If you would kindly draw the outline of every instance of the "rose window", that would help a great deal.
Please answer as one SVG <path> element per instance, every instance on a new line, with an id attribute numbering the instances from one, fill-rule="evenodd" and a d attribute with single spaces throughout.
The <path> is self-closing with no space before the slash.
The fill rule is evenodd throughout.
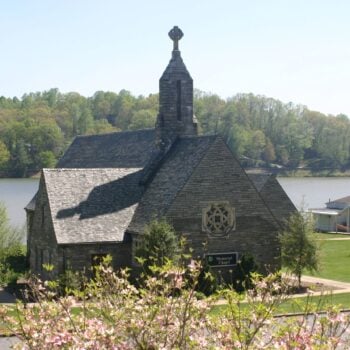
<path id="1" fill-rule="evenodd" d="M 212 204 L 203 210 L 203 227 L 204 231 L 214 235 L 220 235 L 227 234 L 230 230 L 234 228 L 234 208 L 230 207 L 228 203 L 215 203 L 217 204 Z"/>

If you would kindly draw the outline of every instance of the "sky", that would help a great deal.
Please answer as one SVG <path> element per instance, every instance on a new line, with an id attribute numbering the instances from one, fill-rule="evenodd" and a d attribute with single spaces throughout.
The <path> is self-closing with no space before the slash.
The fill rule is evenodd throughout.
<path id="1" fill-rule="evenodd" d="M 172 44 L 168 36 L 169 30 L 176 24 L 185 33 L 179 44 L 183 59 L 194 80 L 194 88 L 228 98 L 238 93 L 250 93 L 276 98 L 286 103 L 291 102 L 304 105 L 313 110 L 335 115 L 342 113 L 350 116 L 350 1 L 342 0 L 173 0 L 0 0 L 0 96 L 20 97 L 25 93 L 41 91 L 57 88 L 63 93 L 74 91 L 86 96 L 91 96 L 98 90 L 118 92 L 124 88 L 135 95 L 146 95 L 158 92 L 158 81 L 171 56 Z"/>

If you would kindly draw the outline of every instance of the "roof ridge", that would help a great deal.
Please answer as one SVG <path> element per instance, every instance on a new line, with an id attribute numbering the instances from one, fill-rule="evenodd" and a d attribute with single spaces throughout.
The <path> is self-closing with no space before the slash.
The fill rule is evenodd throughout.
<path id="1" fill-rule="evenodd" d="M 197 139 L 212 138 L 214 139 L 221 136 L 217 134 L 211 134 L 209 135 L 186 135 L 178 137 L 178 139 Z"/>
<path id="2" fill-rule="evenodd" d="M 142 167 L 109 167 L 101 168 L 93 167 L 91 168 L 43 168 L 42 170 L 45 172 L 62 172 L 79 171 L 84 172 L 93 170 L 95 171 L 112 170 L 110 171 L 125 170 L 140 170 L 144 168 Z"/>
<path id="3" fill-rule="evenodd" d="M 339 202 L 345 200 L 350 201 L 350 195 L 348 196 L 343 197 L 333 200 L 332 200 L 328 202 L 326 202 L 326 204 L 330 203 Z"/>
<path id="4" fill-rule="evenodd" d="M 137 133 L 149 131 L 153 131 L 156 129 L 154 128 L 144 128 L 146 129 L 130 130 L 116 131 L 104 133 L 97 134 L 83 135 L 76 135 L 74 139 L 81 138 L 98 137 L 102 137 L 110 135 L 120 134 Z"/>

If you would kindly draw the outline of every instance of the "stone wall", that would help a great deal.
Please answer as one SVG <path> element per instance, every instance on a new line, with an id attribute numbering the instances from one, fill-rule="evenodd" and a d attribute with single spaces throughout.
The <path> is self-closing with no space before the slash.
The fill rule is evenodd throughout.
<path id="1" fill-rule="evenodd" d="M 280 247 L 277 236 L 279 228 L 278 224 L 258 193 L 246 174 L 223 141 L 219 138 L 210 148 L 190 178 L 176 198 L 167 214 L 168 220 L 173 223 L 175 229 L 185 235 L 194 251 L 194 256 L 201 257 L 207 253 L 237 252 L 241 255 L 245 253 L 252 253 L 260 267 L 261 271 L 274 270 L 280 266 Z M 235 228 L 225 235 L 211 235 L 202 230 L 202 220 L 203 208 L 207 207 L 209 203 L 216 203 L 218 202 L 227 202 L 235 210 Z"/>
<path id="2" fill-rule="evenodd" d="M 59 251 L 58 257 L 59 255 L 58 265 L 61 266 L 61 272 L 68 269 L 79 271 L 86 271 L 88 274 L 91 270 L 91 267 L 97 263 L 99 263 L 99 258 L 108 255 L 112 256 L 112 266 L 116 269 L 123 267 L 131 266 L 131 243 L 118 243 L 98 244 L 94 244 L 79 244 L 59 246 L 58 253 Z"/>
<path id="3" fill-rule="evenodd" d="M 30 270 L 34 273 L 42 275 L 45 279 L 46 275 L 42 267 L 43 264 L 52 264 L 57 267 L 58 258 L 57 243 L 54 234 L 49 204 L 43 176 L 41 176 L 34 212 L 28 211 L 27 214 L 27 220 L 28 232 L 27 239 L 28 255 Z"/>
<path id="4" fill-rule="evenodd" d="M 29 211 L 27 217 L 33 216 L 29 219 L 28 226 L 28 238 L 27 242 L 28 248 L 28 255 L 30 270 L 45 279 L 49 276 L 42 267 L 43 264 L 51 264 L 55 267 L 53 273 L 58 274 L 63 272 L 68 268 L 81 271 L 84 270 L 89 271 L 93 262 L 93 256 L 112 255 L 112 263 L 115 268 L 123 267 L 131 265 L 131 242 L 109 243 L 75 244 L 62 246 L 57 244 L 55 237 L 51 218 L 51 214 L 43 177 L 41 177 L 36 203 L 36 208 L 35 212 Z"/>

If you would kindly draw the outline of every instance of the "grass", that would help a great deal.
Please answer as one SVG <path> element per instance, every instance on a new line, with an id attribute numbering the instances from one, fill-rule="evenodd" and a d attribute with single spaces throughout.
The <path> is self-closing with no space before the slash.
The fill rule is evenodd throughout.
<path id="1" fill-rule="evenodd" d="M 336 305 L 343 309 L 350 309 L 350 293 L 345 293 L 343 294 L 329 294 L 321 296 L 315 296 L 295 298 L 291 298 L 284 302 L 275 310 L 274 314 L 299 313 L 303 312 L 312 304 L 317 307 L 317 311 L 323 311 L 327 306 L 332 305 Z M 222 304 L 224 305 L 217 305 L 213 306 L 210 312 L 210 316 L 218 317 L 224 313 L 228 309 L 228 305 Z M 242 303 L 242 308 L 247 308 L 248 304 Z"/>
<path id="2" fill-rule="evenodd" d="M 345 235 L 334 233 L 325 233 L 315 232 L 314 234 L 313 232 L 313 237 L 317 240 L 326 240 L 336 238 L 349 239 L 350 241 L 350 235 Z"/>
<path id="3" fill-rule="evenodd" d="M 304 271 L 304 274 L 317 277 L 335 280 L 343 282 L 350 282 L 349 265 L 350 267 L 350 236 L 330 233 L 314 233 L 313 236 L 318 244 L 319 245 L 320 263 L 320 267 L 318 272 Z M 344 238 L 344 240 L 331 240 L 335 238 Z M 287 272 L 284 268 L 282 271 Z"/>
<path id="4" fill-rule="evenodd" d="M 331 279 L 344 282 L 350 282 L 349 265 L 350 267 L 350 239 L 348 240 L 326 240 L 320 241 L 320 268 L 318 272 L 314 273 L 308 272 L 310 271 L 305 271 L 305 274 L 328 279 Z"/>
<path id="5" fill-rule="evenodd" d="M 350 266 L 350 237 L 337 234 L 321 233 L 315 233 L 314 238 L 318 241 L 320 249 L 320 258 L 321 264 L 319 272 L 313 273 L 306 271 L 305 274 L 323 278 L 346 282 L 350 282 L 349 266 Z M 290 299 L 281 304 L 276 310 L 275 314 L 294 313 L 299 313 L 305 311 L 310 302 L 311 303 L 318 305 L 318 310 L 320 311 L 324 310 L 327 305 L 337 305 L 343 309 L 350 309 L 350 293 L 343 293 L 341 294 L 327 294 L 320 296 L 293 298 Z M 227 309 L 227 305 L 215 305 L 211 311 L 211 315 L 218 316 Z M 349 238 L 348 240 L 330 240 L 334 238 Z M 242 304 L 242 308 L 247 307 L 247 304 Z"/>

